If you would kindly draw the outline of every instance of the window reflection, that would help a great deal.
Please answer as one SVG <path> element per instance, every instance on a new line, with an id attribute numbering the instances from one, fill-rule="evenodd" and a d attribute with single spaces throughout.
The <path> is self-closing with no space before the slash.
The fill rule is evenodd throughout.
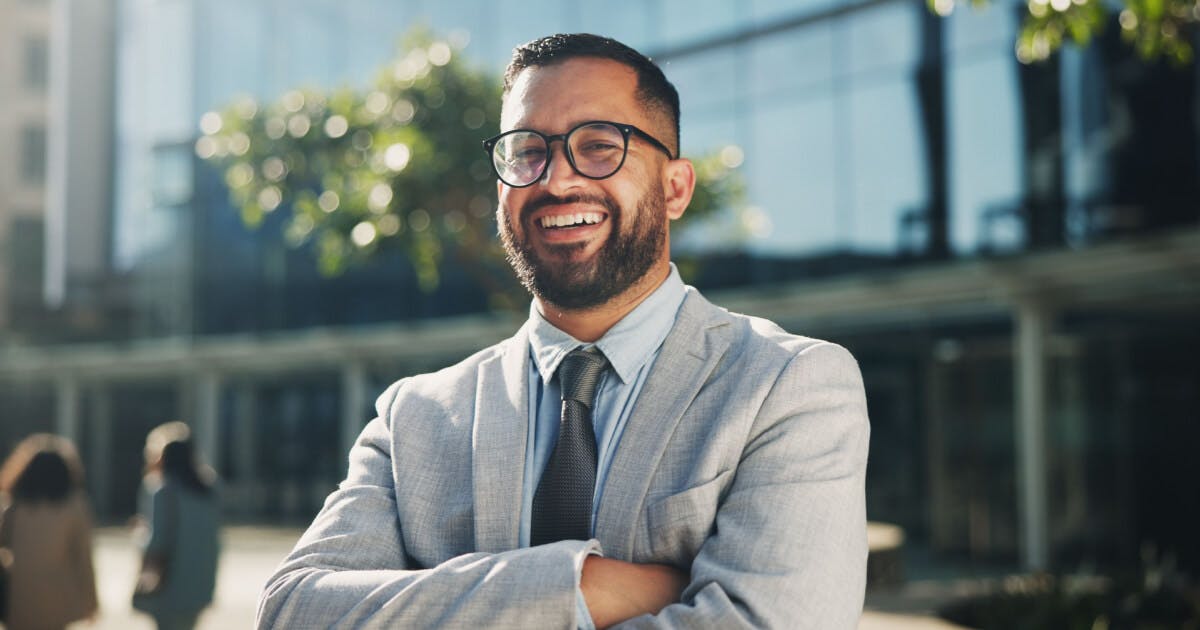
<path id="1" fill-rule="evenodd" d="M 760 109 L 752 122 L 752 139 L 747 160 L 752 167 L 747 172 L 752 204 L 761 208 L 774 227 L 770 234 L 751 241 L 751 250 L 757 253 L 792 256 L 830 251 L 838 246 L 836 175 L 835 101 L 830 94 L 819 94 L 809 98 L 792 100 L 775 107 Z"/>
<path id="2" fill-rule="evenodd" d="M 919 115 L 913 82 L 902 76 L 859 86 L 850 95 L 849 122 L 852 171 L 850 175 L 852 198 L 845 206 L 850 216 L 845 237 L 856 251 L 894 255 L 902 244 L 901 225 L 902 215 L 909 209 L 924 207 L 928 202 L 924 158 L 919 131 Z"/>
<path id="3" fill-rule="evenodd" d="M 39 92 L 44 91 L 48 83 L 48 70 L 49 58 L 47 39 L 41 36 L 26 36 L 24 43 L 24 84 L 26 88 Z"/>
<path id="4" fill-rule="evenodd" d="M 728 2 L 724 0 L 660 0 L 659 5 L 665 19 L 660 21 L 661 26 L 660 33 L 662 44 L 667 46 L 691 43 L 699 39 L 719 34 L 725 34 L 743 26 L 747 16 L 745 4 L 738 2 Z"/>
<path id="5" fill-rule="evenodd" d="M 29 186 L 41 184 L 45 180 L 46 170 L 46 128 L 42 125 L 27 125 L 22 128 L 20 135 L 20 151 L 21 161 L 20 176 L 24 183 Z"/>
<path id="6" fill-rule="evenodd" d="M 959 254 L 973 253 L 981 247 L 987 225 L 983 218 L 986 212 L 999 213 L 999 208 L 1019 206 L 1020 202 L 1021 133 L 1015 96 L 1018 89 L 1015 78 L 1016 69 L 1009 50 L 977 60 L 950 63 L 947 75 L 948 111 L 950 239 L 952 249 Z"/>

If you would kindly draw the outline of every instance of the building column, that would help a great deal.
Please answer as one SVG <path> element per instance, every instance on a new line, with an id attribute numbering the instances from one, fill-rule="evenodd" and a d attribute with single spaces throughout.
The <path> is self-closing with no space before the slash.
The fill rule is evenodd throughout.
<path id="1" fill-rule="evenodd" d="M 1018 486 L 1018 508 L 1022 565 L 1028 570 L 1044 570 L 1049 565 L 1046 427 L 1047 405 L 1047 343 L 1052 317 L 1051 309 L 1041 300 L 1034 296 L 1028 296 L 1017 303 L 1015 344 L 1016 422 Z"/>
<path id="2" fill-rule="evenodd" d="M 112 460 L 112 439 L 113 435 L 112 416 L 112 399 L 108 384 L 97 384 L 91 391 L 90 441 L 88 455 L 88 475 L 94 507 L 99 514 L 106 514 L 111 510 L 112 486 L 111 476 Z"/>
<path id="3" fill-rule="evenodd" d="M 928 411 L 926 418 L 927 485 L 926 489 L 928 501 L 929 539 L 932 549 L 936 552 L 952 549 L 955 545 L 956 531 L 952 506 L 955 504 L 952 480 L 955 474 L 951 469 L 946 445 L 948 441 L 946 434 L 948 424 L 946 375 L 949 368 L 935 358 L 926 363 L 925 407 Z"/>
<path id="4" fill-rule="evenodd" d="M 209 464 L 215 467 L 218 463 L 219 431 L 220 375 L 212 371 L 203 371 L 195 376 L 194 403 L 194 420 L 191 424 L 193 428 L 194 438 L 198 451 Z"/>
<path id="5" fill-rule="evenodd" d="M 235 477 L 242 485 L 257 480 L 257 448 L 256 444 L 257 430 L 255 415 L 256 400 L 254 387 L 249 384 L 240 384 L 235 391 L 231 442 L 233 471 L 222 471 L 228 476 Z"/>
<path id="6" fill-rule="evenodd" d="M 240 517 L 264 517 L 264 480 L 260 478 L 257 463 L 257 447 L 259 427 L 256 420 L 257 402 L 255 385 L 245 379 L 239 379 L 232 391 L 233 398 L 232 421 L 229 426 L 229 438 L 227 442 L 230 453 L 227 469 L 218 470 L 224 480 L 224 495 L 228 500 L 225 507 Z"/>
<path id="7" fill-rule="evenodd" d="M 80 409 L 79 399 L 80 395 L 78 379 L 74 376 L 69 374 L 58 377 L 55 384 L 55 433 L 67 438 L 78 444 L 81 436 Z"/>
<path id="8" fill-rule="evenodd" d="M 341 391 L 342 408 L 340 428 L 340 443 L 342 456 L 346 457 L 353 446 L 364 424 L 364 415 L 367 403 L 367 369 L 361 360 L 344 365 L 341 372 Z"/>

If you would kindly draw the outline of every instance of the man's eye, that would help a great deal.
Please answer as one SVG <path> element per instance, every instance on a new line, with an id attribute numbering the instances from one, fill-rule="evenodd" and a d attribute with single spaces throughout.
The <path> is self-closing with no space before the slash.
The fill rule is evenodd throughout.
<path id="1" fill-rule="evenodd" d="M 580 150 L 590 154 L 597 154 L 611 151 L 620 150 L 620 147 L 611 143 L 599 141 L 593 141 L 583 145 Z"/>
<path id="2" fill-rule="evenodd" d="M 528 162 L 538 160 L 545 156 L 546 152 L 544 148 L 537 148 L 532 147 L 528 148 L 520 149 L 515 150 L 512 156 L 512 161 L 517 161 Z"/>

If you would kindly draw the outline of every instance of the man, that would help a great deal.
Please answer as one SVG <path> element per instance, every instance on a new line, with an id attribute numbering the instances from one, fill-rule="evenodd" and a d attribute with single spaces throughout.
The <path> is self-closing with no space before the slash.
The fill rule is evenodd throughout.
<path id="1" fill-rule="evenodd" d="M 679 97 L 654 63 L 618 42 L 590 35 L 555 35 L 519 47 L 506 73 L 500 135 L 485 142 L 498 176 L 498 226 L 511 263 L 534 298 L 529 319 L 515 336 L 444 370 L 400 380 L 378 398 L 378 417 L 365 428 L 350 456 L 350 472 L 266 587 L 259 611 L 259 626 L 322 627 L 506 628 L 689 627 L 854 628 L 861 612 L 866 560 L 864 480 L 869 430 L 860 375 L 850 354 L 833 344 L 787 334 L 768 321 L 727 313 L 682 284 L 669 258 L 669 221 L 683 215 L 693 193 L 694 167 L 679 156 Z"/>

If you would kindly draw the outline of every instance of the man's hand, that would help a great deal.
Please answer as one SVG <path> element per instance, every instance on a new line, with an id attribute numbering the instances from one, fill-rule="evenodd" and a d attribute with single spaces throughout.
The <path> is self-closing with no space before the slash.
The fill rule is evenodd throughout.
<path id="1" fill-rule="evenodd" d="M 596 628 L 605 628 L 643 614 L 655 614 L 667 606 L 678 601 L 689 580 L 688 574 L 672 566 L 657 564 L 637 564 L 592 555 L 586 558 L 583 567 L 580 587 Z"/>

